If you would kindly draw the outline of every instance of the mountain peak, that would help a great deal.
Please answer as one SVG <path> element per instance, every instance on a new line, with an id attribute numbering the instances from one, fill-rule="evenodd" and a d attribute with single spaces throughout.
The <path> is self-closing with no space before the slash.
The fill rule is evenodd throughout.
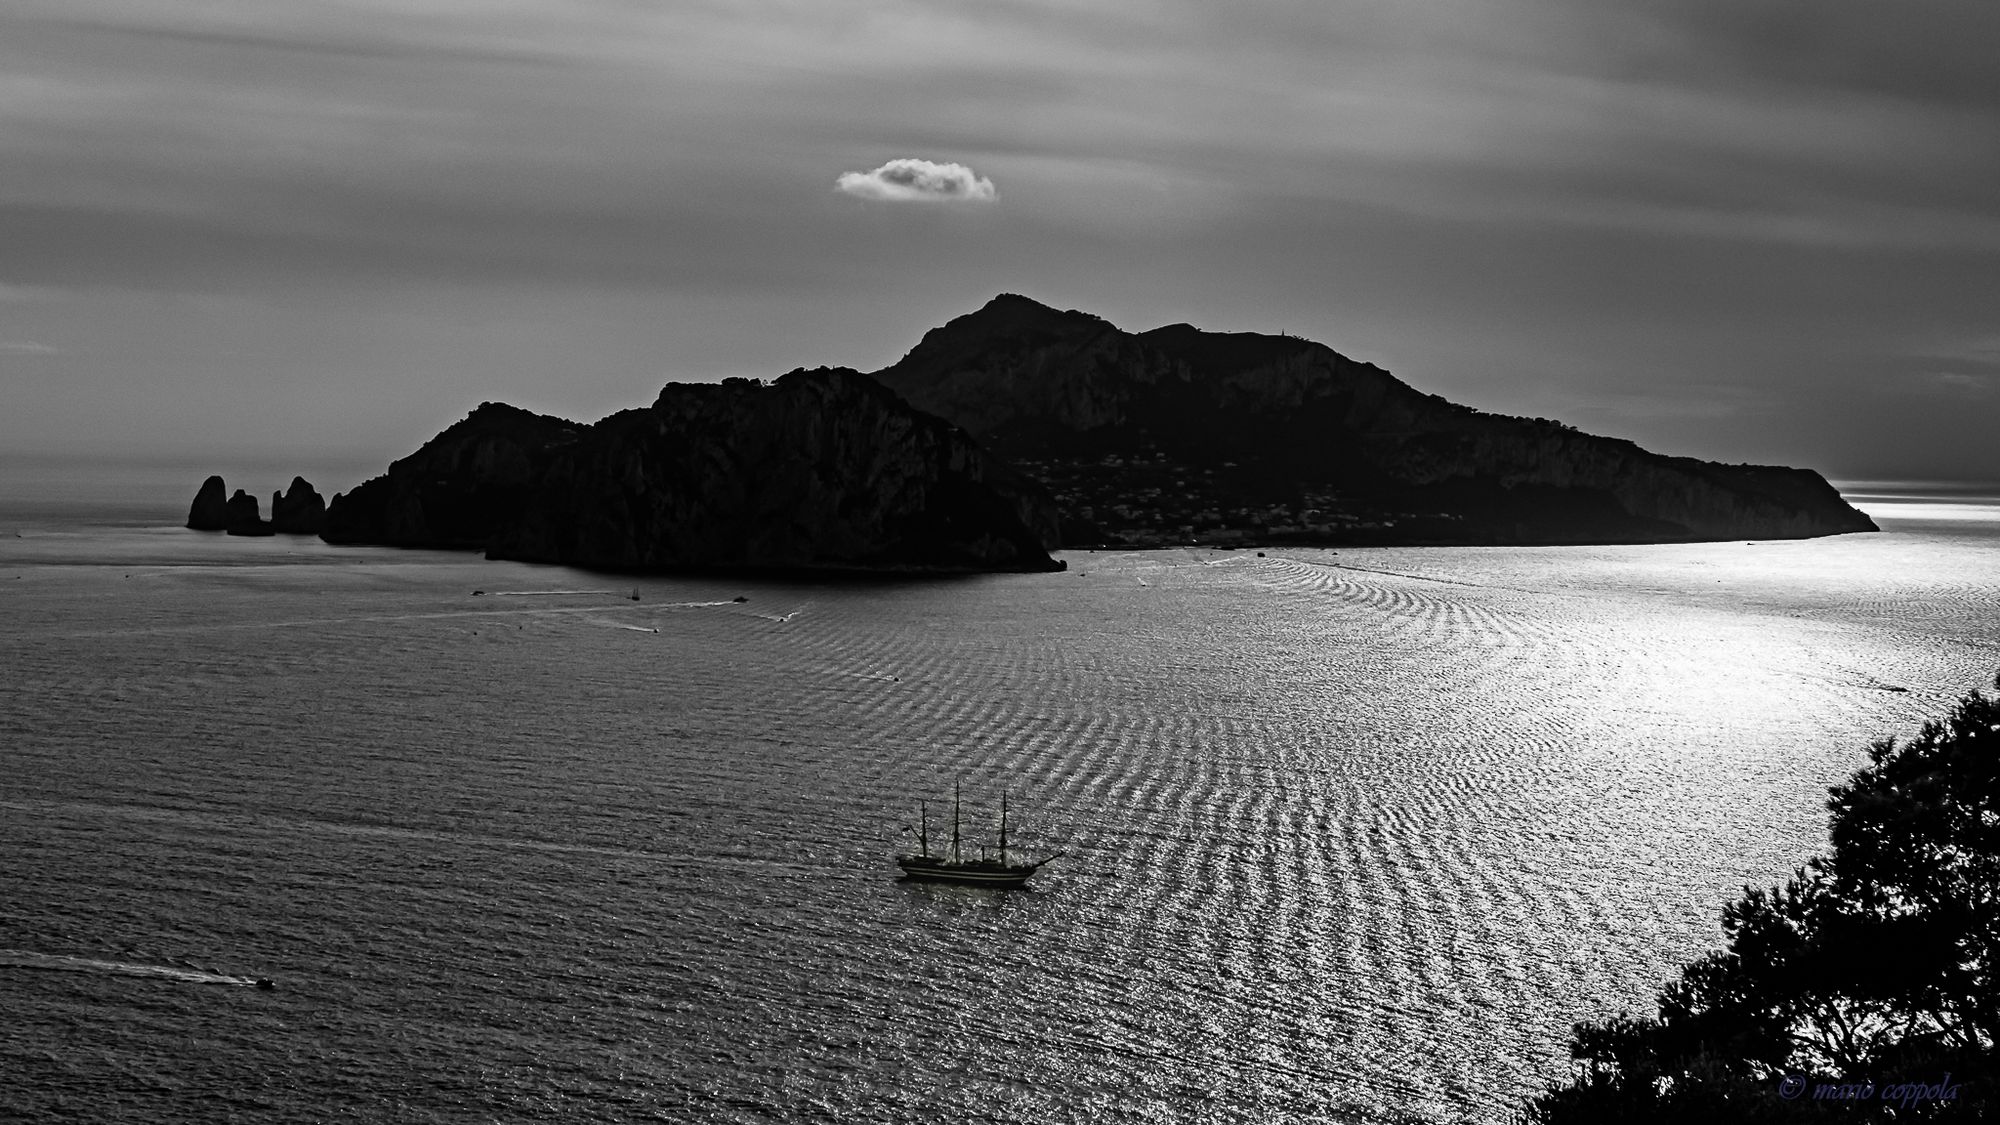
<path id="1" fill-rule="evenodd" d="M 963 314 L 930 331 L 897 363 L 873 376 L 894 387 L 893 373 L 901 371 L 950 371 L 967 364 L 981 365 L 1000 355 L 1021 354 L 1053 346 L 1078 345 L 1106 335 L 1118 336 L 1120 331 L 1102 318 L 1076 310 L 1061 311 L 1026 296 L 1001 292 L 973 313 Z"/>
<path id="2" fill-rule="evenodd" d="M 1062 316 L 1062 312 L 1051 306 L 1024 295 L 1010 292 L 1003 292 L 996 295 L 972 315 L 1002 315 L 1019 316 L 1023 315 Z M 1075 315 L 1089 315 L 1070 310 Z"/>
<path id="3" fill-rule="evenodd" d="M 1018 306 L 1027 306 L 1052 312 L 1056 311 L 1052 307 L 1024 295 L 1010 292 L 1002 292 L 997 294 L 982 307 L 983 310 L 999 307 Z"/>
<path id="4" fill-rule="evenodd" d="M 1102 318 L 1077 310 L 1059 310 L 1028 297 L 1002 292 L 979 309 L 952 319 L 942 326 L 927 333 L 912 354 L 928 346 L 964 344 L 982 348 L 998 343 L 1042 343 L 1054 339 L 1094 335 L 1116 329 Z"/>

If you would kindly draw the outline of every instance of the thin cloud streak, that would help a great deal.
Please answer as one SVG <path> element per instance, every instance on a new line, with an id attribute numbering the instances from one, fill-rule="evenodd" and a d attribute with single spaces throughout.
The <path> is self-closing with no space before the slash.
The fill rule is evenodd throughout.
<path id="1" fill-rule="evenodd" d="M 71 66 L 15 66 L 54 88 L 0 112 L 20 119 L 34 160 L 22 193 L 49 203 L 84 200 L 149 214 L 204 208 L 226 217 L 304 203 L 306 222 L 329 184 L 380 196 L 426 190 L 440 207 L 533 195 L 532 205 L 620 212 L 651 226 L 666 247 L 680 230 L 713 221 L 674 180 L 802 175 L 812 134 L 846 147 L 919 133 L 965 151 L 1147 165 L 1162 182 L 1224 187 L 1241 208 L 1278 193 L 1496 224 L 1576 216 L 1593 225 L 1852 244 L 1932 246 L 1962 223 L 1982 242 L 2000 214 L 1981 185 L 2000 173 L 1977 117 L 1878 93 L 1882 79 L 1845 87 L 1802 65 L 1777 68 L 1796 79 L 1775 84 L 1729 67 L 1761 29 L 1719 19 L 1721 43 L 1697 35 L 1701 4 L 1652 4 L 1650 20 L 1608 18 L 1571 3 L 1484 0 L 1408 17 L 1365 4 L 1273 9 L 1274 16 L 1223 20 L 1177 4 L 1132 5 L 1125 42 L 1102 14 L 1081 25 L 1044 6 L 921 14 L 907 4 L 870 5 L 880 36 L 833 35 L 834 17 L 768 4 L 774 23 L 698 7 L 672 16 L 594 4 L 552 5 L 546 17 L 498 6 L 484 23 L 417 6 L 403 19 L 371 7 L 307 17 L 218 3 L 165 30 L 152 12 L 109 34 L 69 21 Z M 274 82 L 267 71 L 181 64 L 245 58 L 238 41 L 330 55 Z M 846 189 L 885 199 L 981 198 L 980 178 L 955 195 L 885 178 L 880 169 L 843 178 Z M 551 73 L 526 92 L 511 68 L 485 60 L 537 41 Z M 721 141 L 733 132 L 756 139 L 753 158 Z M 100 25 L 119 18 L 120 6 L 100 3 L 89 15 Z M 373 12 L 362 58 L 345 58 Z M 505 232 L 466 232 L 468 250 Z M 1608 60 L 1627 59 L 1634 73 L 1607 73 Z"/>
<path id="2" fill-rule="evenodd" d="M 1935 372 L 1932 377 L 1936 383 L 1950 392 L 1969 398 L 1984 398 L 1992 396 L 2000 385 L 2000 377 L 1992 374 L 1979 374 L 1964 372 Z"/>
<path id="3" fill-rule="evenodd" d="M 1240 11 L 1184 0 L 939 4 L 922 0 L 743 0 L 653 6 L 597 0 L 350 0 L 316 7 L 206 0 L 166 8 L 133 0 L 19 0 L 0 11 L 0 132 L 9 143 L 9 176 L 0 189 L 0 294 L 62 291 L 67 307 L 119 293 L 238 295 L 274 314 L 342 296 L 398 290 L 411 308 L 506 309 L 539 288 L 551 308 L 586 307 L 598 294 L 710 310 L 723 298 L 741 314 L 691 319 L 700 355 L 776 354 L 866 366 L 892 358 L 924 329 L 1003 290 L 1025 291 L 1140 327 L 1186 319 L 1217 328 L 1283 328 L 1383 360 L 1427 389 L 1476 383 L 1462 364 L 1502 356 L 1511 381 L 1482 388 L 1484 405 L 1560 415 L 1563 402 L 1632 403 L 1631 435 L 1675 449 L 1709 434 L 1641 404 L 1675 363 L 1717 364 L 1802 420 L 1845 400 L 1826 372 L 1865 388 L 1864 350 L 1901 363 L 1896 341 L 1970 339 L 1992 329 L 1968 293 L 2000 287 L 2000 152 L 1989 139 L 2000 98 L 1985 46 L 2000 39 L 2000 6 L 1961 0 L 1829 1 L 1795 12 L 1722 0 L 1435 0 L 1297 0 Z M 89 310 L 11 301 L 22 337 L 69 340 Z M 223 301 L 187 323 L 191 339 L 229 338 L 246 305 Z M 925 153 L 936 180 L 856 170 L 894 153 Z M 92 362 L 145 379 L 145 354 L 92 343 Z M 856 203 L 991 199 L 1006 184 L 1004 208 L 876 207 Z M 440 372 L 460 326 L 438 321 L 423 363 Z M 598 321 L 572 343 L 580 356 L 620 327 Z M 609 354 L 638 354 L 638 324 Z"/>

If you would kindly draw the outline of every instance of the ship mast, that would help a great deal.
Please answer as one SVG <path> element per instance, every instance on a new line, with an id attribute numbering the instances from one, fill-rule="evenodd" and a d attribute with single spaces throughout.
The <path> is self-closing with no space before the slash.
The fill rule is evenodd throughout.
<path id="1" fill-rule="evenodd" d="M 999 843 L 1000 861 L 1002 866 L 1006 866 L 1008 861 L 1007 826 L 1007 793 L 1003 790 L 1001 810 Z"/>
<path id="2" fill-rule="evenodd" d="M 920 848 L 919 855 L 929 857 L 927 837 L 928 822 L 927 817 L 927 801 L 920 801 L 920 823 L 919 840 Z"/>
<path id="3" fill-rule="evenodd" d="M 960 844 L 959 821 L 960 804 L 959 783 L 955 781 L 954 788 L 952 851 L 952 861 L 956 863 L 960 862 Z"/>

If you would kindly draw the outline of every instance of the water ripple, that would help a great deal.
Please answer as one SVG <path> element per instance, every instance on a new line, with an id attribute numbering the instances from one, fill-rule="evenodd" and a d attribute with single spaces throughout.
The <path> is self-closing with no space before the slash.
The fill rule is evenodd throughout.
<path id="1" fill-rule="evenodd" d="M 1867 739 L 1907 728 L 1992 672 L 1997 569 L 1982 539 L 1916 544 L 1887 537 L 1788 545 L 1462 551 L 1110 552 L 1073 556 L 1069 574 L 877 586 L 640 579 L 638 595 L 559 570 L 366 550 L 253 566 L 114 552 L 146 578 L 28 557 L 0 663 L 7 783 L 0 791 L 0 961 L 11 1021 L 0 1033 L 0 1114 L 161 1120 L 571 1120 L 1105 1122 L 1504 1120 L 1535 1085 L 1563 1073 L 1568 1025 L 1644 1005 L 1675 964 L 1716 941 L 1716 910 L 1743 883 L 1772 879 L 1819 845 L 1824 787 L 1857 765 Z M 965 845 L 992 843 L 1000 794 L 1011 794 L 1015 848 L 1065 854 L 1018 894 L 896 883 L 887 857 L 925 799 L 939 841 L 954 783 L 963 789 Z M 280 980 L 271 994 L 176 986 L 254 980 Z M 543 596 L 466 601 L 475 587 Z"/>

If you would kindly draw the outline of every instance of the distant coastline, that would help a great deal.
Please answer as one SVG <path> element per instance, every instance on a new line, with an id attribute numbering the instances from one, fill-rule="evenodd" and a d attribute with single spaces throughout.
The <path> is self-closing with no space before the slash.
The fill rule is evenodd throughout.
<path id="1" fill-rule="evenodd" d="M 2000 524 L 2000 481 L 1907 480 L 1840 481 L 1834 483 L 1848 502 L 1873 517 L 1887 532 L 1922 527 L 1944 534 L 1984 534 L 1990 525 Z"/>

